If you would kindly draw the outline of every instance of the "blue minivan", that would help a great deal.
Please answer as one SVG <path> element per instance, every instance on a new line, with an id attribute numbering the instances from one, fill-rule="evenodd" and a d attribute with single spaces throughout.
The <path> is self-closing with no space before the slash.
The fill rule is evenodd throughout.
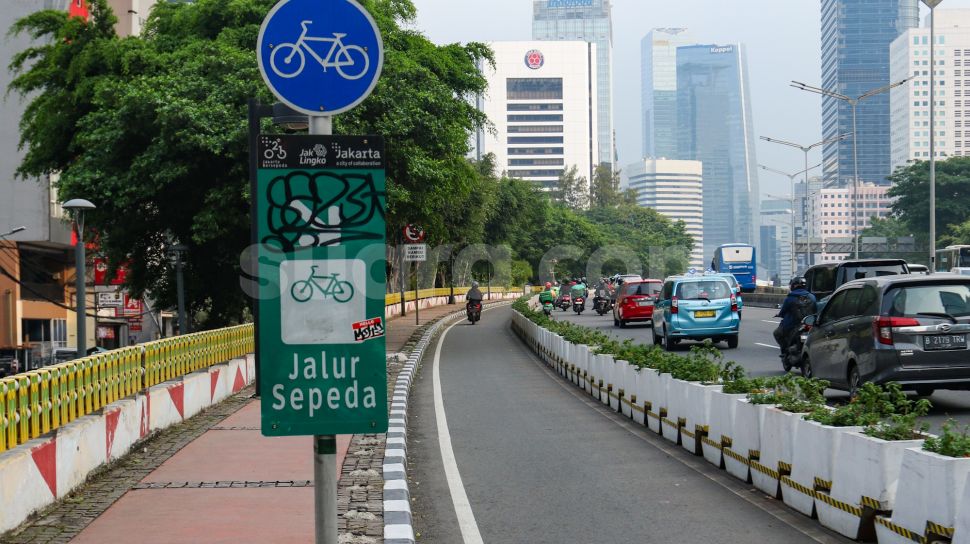
<path id="1" fill-rule="evenodd" d="M 710 339 L 715 342 L 725 341 L 729 349 L 737 348 L 739 342 L 740 320 L 737 295 L 727 280 L 715 275 L 686 275 L 667 278 L 655 306 L 653 320 L 653 334 L 654 344 L 662 346 L 669 351 L 682 340 L 699 340 Z"/>

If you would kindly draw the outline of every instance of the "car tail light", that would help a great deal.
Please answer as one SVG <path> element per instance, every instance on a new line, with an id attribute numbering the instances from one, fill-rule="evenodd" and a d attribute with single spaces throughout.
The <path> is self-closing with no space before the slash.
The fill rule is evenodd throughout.
<path id="1" fill-rule="evenodd" d="M 732 293 L 730 298 L 731 304 L 731 311 L 734 312 L 738 312 L 737 296 L 736 295 Z"/>
<path id="2" fill-rule="evenodd" d="M 894 345 L 892 330 L 895 327 L 920 326 L 920 322 L 912 318 L 888 317 L 876 317 L 873 324 L 875 338 L 881 344 L 890 346 Z"/>
<path id="3" fill-rule="evenodd" d="M 671 300 L 671 313 L 674 314 L 678 314 L 679 312 L 679 304 L 678 297 L 674 296 Z"/>

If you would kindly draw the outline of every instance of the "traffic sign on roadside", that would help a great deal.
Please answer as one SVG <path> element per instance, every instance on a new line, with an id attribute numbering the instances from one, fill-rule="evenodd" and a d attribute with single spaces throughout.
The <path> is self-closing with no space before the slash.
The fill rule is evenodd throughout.
<path id="1" fill-rule="evenodd" d="M 405 244 L 405 253 L 404 260 L 407 262 L 425 262 L 427 259 L 427 244 L 420 244 L 412 243 L 410 244 Z"/>
<path id="2" fill-rule="evenodd" d="M 376 85 L 383 67 L 383 43 L 376 23 L 370 14 L 354 0 L 283 0 L 273 7 L 262 23 L 257 42 L 257 58 L 261 75 L 273 93 L 283 102 L 293 108 L 309 115 L 330 116 L 349 110 L 364 100 Z"/>
<path id="3" fill-rule="evenodd" d="M 268 436 L 385 433 L 388 424 L 387 407 L 384 306 L 386 287 L 384 141 L 378 136 L 262 135 L 259 140 L 255 203 L 260 285 L 258 301 L 257 342 L 262 402 L 262 433 Z"/>
<path id="4" fill-rule="evenodd" d="M 407 224 L 403 229 L 403 235 L 405 243 L 412 244 L 424 242 L 426 234 L 425 230 L 421 227 L 413 224 Z"/>

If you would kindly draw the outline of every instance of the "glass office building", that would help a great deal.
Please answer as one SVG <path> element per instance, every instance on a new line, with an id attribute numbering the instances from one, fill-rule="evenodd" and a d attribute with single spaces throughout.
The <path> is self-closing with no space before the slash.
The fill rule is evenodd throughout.
<path id="1" fill-rule="evenodd" d="M 548 41 L 569 41 L 580 40 L 595 43 L 597 53 L 595 65 L 596 75 L 597 116 L 598 120 L 597 132 L 598 146 L 596 155 L 598 163 L 605 163 L 612 165 L 615 161 L 615 152 L 612 107 L 612 39 L 611 0 L 535 0 L 533 16 L 533 39 Z"/>
<path id="2" fill-rule="evenodd" d="M 919 25 L 919 0 L 821 0 L 821 19 L 822 87 L 854 98 L 890 83 L 890 45 L 902 33 Z M 857 106 L 857 138 L 859 179 L 864 182 L 888 184 L 887 176 L 891 173 L 890 112 L 890 95 L 886 93 L 866 99 Z M 853 144 L 851 137 L 823 147 L 823 177 L 826 184 L 851 184 L 854 175 Z M 825 140 L 852 131 L 852 107 L 844 101 L 822 97 L 822 130 Z"/>
<path id="3" fill-rule="evenodd" d="M 677 154 L 677 72 L 676 67 L 677 47 L 686 44 L 686 28 L 657 28 L 650 31 L 641 41 L 642 109 L 643 142 L 642 157 L 647 158 L 674 158 Z"/>
<path id="4" fill-rule="evenodd" d="M 678 159 L 702 161 L 704 171 L 704 254 L 710 257 L 717 246 L 727 243 L 757 244 L 758 202 L 759 193 L 745 49 L 739 44 L 726 45 L 691 45 L 677 48 Z"/>

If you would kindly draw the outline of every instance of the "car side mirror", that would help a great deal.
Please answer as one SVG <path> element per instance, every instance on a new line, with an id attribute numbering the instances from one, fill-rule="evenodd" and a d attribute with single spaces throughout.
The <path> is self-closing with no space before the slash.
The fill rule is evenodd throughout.
<path id="1" fill-rule="evenodd" d="M 808 315 L 810 316 L 806 316 L 802 321 L 802 324 L 811 327 L 815 326 L 817 320 L 817 316 L 815 315 Z"/>

